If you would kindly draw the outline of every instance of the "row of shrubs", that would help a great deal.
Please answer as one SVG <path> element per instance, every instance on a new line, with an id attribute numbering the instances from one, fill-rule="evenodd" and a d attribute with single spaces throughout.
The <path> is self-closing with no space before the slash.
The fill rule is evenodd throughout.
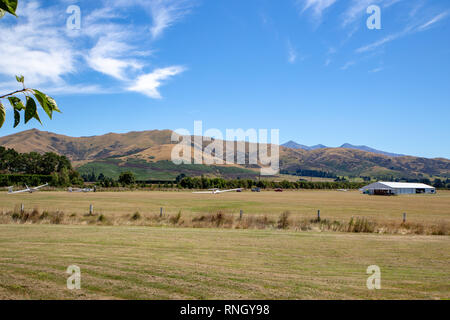
<path id="1" fill-rule="evenodd" d="M 83 181 L 76 171 L 64 168 L 59 172 L 55 172 L 50 175 L 30 174 L 0 174 L 0 187 L 17 186 L 25 186 L 23 185 L 35 186 L 42 185 L 47 183 L 51 186 L 56 187 L 67 187 L 72 185 L 76 185 L 80 186 L 85 185 Z"/>
<path id="2" fill-rule="evenodd" d="M 419 223 L 412 223 L 382 222 L 371 221 L 364 217 L 353 217 L 348 221 L 321 219 L 292 218 L 288 211 L 284 212 L 277 218 L 265 215 L 246 215 L 242 217 L 231 214 L 221 212 L 191 216 L 183 216 L 180 210 L 177 214 L 149 214 L 143 215 L 137 211 L 133 214 L 107 216 L 103 214 L 95 215 L 85 214 L 81 215 L 73 214 L 67 215 L 60 211 L 52 212 L 45 211 L 41 212 L 37 209 L 21 212 L 17 206 L 12 212 L 2 212 L 0 216 L 0 224 L 15 223 L 44 224 L 86 224 L 109 225 L 126 225 L 182 227 L 207 228 L 252 229 L 273 229 L 303 231 L 327 231 L 357 233 L 417 234 L 424 235 L 450 235 L 450 229 L 448 223 L 444 221 L 433 225 L 426 225 Z"/>
<path id="3" fill-rule="evenodd" d="M 31 186 L 35 186 L 44 184 L 48 183 L 52 180 L 52 176 L 50 175 L 25 174 L 0 174 L 0 187 L 3 187 L 15 185 L 22 185 L 27 184 Z"/>
<path id="4" fill-rule="evenodd" d="M 199 177 L 192 178 L 190 177 L 183 177 L 178 184 L 178 187 L 185 189 L 198 189 L 221 188 L 245 188 L 250 189 L 254 187 L 258 187 L 262 189 L 274 189 L 278 188 L 287 189 L 359 189 L 368 183 L 365 182 L 350 182 L 346 181 L 334 182 L 322 182 L 300 181 L 293 182 L 285 180 L 280 182 L 267 180 L 259 180 L 259 181 L 248 179 L 230 179 Z"/>

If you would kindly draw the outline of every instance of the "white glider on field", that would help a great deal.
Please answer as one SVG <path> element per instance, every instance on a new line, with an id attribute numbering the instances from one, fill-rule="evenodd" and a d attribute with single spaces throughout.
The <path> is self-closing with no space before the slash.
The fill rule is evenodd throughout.
<path id="1" fill-rule="evenodd" d="M 39 189 L 44 187 L 48 186 L 48 182 L 47 184 L 32 188 L 29 188 L 25 183 L 26 189 L 17 191 L 13 191 L 13 187 L 9 187 L 8 194 L 26 193 L 33 193 L 39 191 Z"/>
<path id="2" fill-rule="evenodd" d="M 209 191 L 193 192 L 195 194 L 216 194 L 228 192 L 233 192 L 233 191 L 237 192 L 242 191 L 242 188 L 234 189 L 225 190 L 221 190 L 216 188 L 212 189 L 209 189 Z"/>
<path id="3" fill-rule="evenodd" d="M 95 189 L 87 188 L 75 188 L 69 187 L 68 190 L 68 192 L 85 192 L 83 193 L 91 192 L 95 192 Z"/>

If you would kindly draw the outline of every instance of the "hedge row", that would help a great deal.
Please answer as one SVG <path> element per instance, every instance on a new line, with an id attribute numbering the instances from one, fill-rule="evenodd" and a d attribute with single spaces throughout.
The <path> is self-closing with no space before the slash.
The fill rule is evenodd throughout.
<path id="1" fill-rule="evenodd" d="M 0 174 L 0 186 L 3 187 L 11 186 L 16 185 L 22 185 L 26 184 L 30 186 L 35 186 L 44 184 L 48 183 L 52 180 L 52 176 L 50 175 L 35 175 L 29 174 L 31 175 L 15 174 Z"/>

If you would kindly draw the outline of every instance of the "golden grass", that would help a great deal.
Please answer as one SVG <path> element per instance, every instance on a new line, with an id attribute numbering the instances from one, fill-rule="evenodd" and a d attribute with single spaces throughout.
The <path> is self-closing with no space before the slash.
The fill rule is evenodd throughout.
<path id="1" fill-rule="evenodd" d="M 105 215 L 108 219 L 115 216 L 132 215 L 137 211 L 141 214 L 148 215 L 159 214 L 160 207 L 164 207 L 164 213 L 168 215 L 176 215 L 181 210 L 183 217 L 192 217 L 204 214 L 215 214 L 219 212 L 238 216 L 240 210 L 244 210 L 244 215 L 262 215 L 276 220 L 283 211 L 289 211 L 292 219 L 299 220 L 316 218 L 317 210 L 321 210 L 321 219 L 347 221 L 352 217 L 363 217 L 371 221 L 386 223 L 401 223 L 403 211 L 407 213 L 407 223 L 427 224 L 450 223 L 450 191 L 440 191 L 435 195 L 410 195 L 391 197 L 373 196 L 363 195 L 356 191 L 347 192 L 329 191 L 286 191 L 281 193 L 269 192 L 254 193 L 250 192 L 219 194 L 221 195 L 193 194 L 188 191 L 173 192 L 155 191 L 137 191 L 129 192 L 70 193 L 66 192 L 42 192 L 31 194 L 8 195 L 4 192 L 0 193 L 0 211 L 8 212 L 23 203 L 26 209 L 30 210 L 37 208 L 41 211 L 47 211 L 52 212 L 61 211 L 68 215 L 73 214 L 82 215 L 89 212 L 89 205 L 93 203 L 95 213 Z"/>
<path id="2" fill-rule="evenodd" d="M 330 233 L 302 233 L 286 231 L 126 227 L 25 225 L 0 225 L 0 299 L 101 299 L 105 298 L 122 299 L 446 299 L 450 298 L 450 277 L 448 272 L 450 247 L 449 237 L 434 236 L 395 236 L 364 234 Z M 81 269 L 81 291 L 66 290 L 66 270 L 69 265 L 78 265 Z M 367 267 L 374 264 L 381 268 L 381 290 L 371 291 L 366 288 Z"/>
<path id="3" fill-rule="evenodd" d="M 43 224 L 86 225 L 127 226 L 170 227 L 199 228 L 251 229 L 286 229 L 298 231 L 324 231 L 366 233 L 430 235 L 450 235 L 450 226 L 445 220 L 437 223 L 383 222 L 371 221 L 364 217 L 351 217 L 348 221 L 321 219 L 308 219 L 296 217 L 291 217 L 290 211 L 285 211 L 276 220 L 273 216 L 250 214 L 243 216 L 238 216 L 221 212 L 195 215 L 183 216 L 181 210 L 176 214 L 141 214 L 137 211 L 133 214 L 114 215 L 96 214 L 66 214 L 61 211 L 52 212 L 35 209 L 22 211 L 18 206 L 13 211 L 0 212 L 0 224 Z"/>

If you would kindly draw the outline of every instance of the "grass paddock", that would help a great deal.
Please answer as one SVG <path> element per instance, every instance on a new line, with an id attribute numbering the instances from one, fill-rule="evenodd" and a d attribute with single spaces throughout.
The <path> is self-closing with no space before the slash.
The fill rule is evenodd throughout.
<path id="1" fill-rule="evenodd" d="M 331 232 L 299 232 L 269 228 L 258 230 L 215 229 L 95 225 L 70 225 L 16 223 L 0 225 L 0 299 L 284 299 L 450 299 L 450 236 L 370 234 Z M 95 221 L 101 216 L 108 221 L 126 216 L 126 223 L 137 210 L 142 215 L 159 215 L 159 208 L 163 206 L 165 215 L 175 215 L 181 211 L 183 218 L 218 212 L 238 217 L 240 210 L 244 210 L 244 215 L 266 216 L 275 219 L 288 210 L 293 218 L 315 218 L 320 208 L 322 219 L 349 219 L 354 216 L 384 222 L 401 221 L 403 212 L 407 212 L 407 221 L 426 224 L 450 221 L 450 192 L 442 191 L 435 195 L 416 195 L 392 197 L 380 197 L 363 195 L 357 192 L 317 191 L 298 191 L 253 193 L 249 192 L 214 195 L 196 195 L 189 192 L 149 192 L 137 191 L 86 193 L 47 192 L 11 195 L 0 193 L 1 218 L 11 222 L 11 216 L 6 213 L 24 204 L 26 210 L 63 212 L 69 223 L 72 215 L 83 217 L 88 212 L 90 203 L 94 205 Z M 66 288 L 66 268 L 71 265 L 80 266 L 82 275 L 82 289 L 74 292 Z M 373 291 L 366 288 L 366 270 L 371 264 L 381 267 L 382 289 Z"/>
<path id="2" fill-rule="evenodd" d="M 303 233 L 286 231 L 132 227 L 38 225 L 0 225 L 0 299 L 248 299 L 450 299 L 450 281 L 449 266 L 450 242 L 448 236 L 416 236 L 334 233 Z M 67 275 L 65 271 L 70 264 L 81 267 L 81 290 L 70 291 L 66 287 Z M 366 270 L 369 265 L 378 265 L 381 270 L 381 290 L 368 290 L 366 286 L 367 277 Z"/>
<path id="3" fill-rule="evenodd" d="M 277 193 L 268 191 L 257 193 L 248 192 L 236 193 L 228 193 L 215 195 L 203 194 L 193 194 L 188 191 L 148 191 L 81 193 L 55 192 L 40 192 L 32 194 L 23 194 L 9 195 L 5 192 L 0 193 L 0 210 L 7 211 L 18 207 L 22 202 L 28 211 L 36 208 L 40 210 L 55 211 L 61 211 L 68 215 L 73 214 L 86 214 L 89 210 L 89 205 L 93 203 L 95 212 L 110 217 L 126 214 L 133 214 L 137 211 L 142 214 L 159 214 L 160 207 L 164 207 L 164 213 L 171 214 L 176 214 L 181 211 L 184 216 L 222 212 L 228 214 L 239 215 L 239 211 L 243 210 L 245 214 L 266 215 L 270 217 L 278 217 L 283 211 L 289 211 L 293 217 L 304 218 L 316 218 L 317 210 L 321 210 L 321 217 L 325 219 L 349 219 L 354 216 L 360 216 L 375 221 L 397 222 L 402 220 L 402 213 L 407 212 L 407 222 L 424 223 L 450 222 L 450 191 L 440 191 L 435 195 L 409 195 L 388 197 L 364 195 L 357 191 L 344 192 L 323 190 L 314 191 L 306 190 Z"/>

